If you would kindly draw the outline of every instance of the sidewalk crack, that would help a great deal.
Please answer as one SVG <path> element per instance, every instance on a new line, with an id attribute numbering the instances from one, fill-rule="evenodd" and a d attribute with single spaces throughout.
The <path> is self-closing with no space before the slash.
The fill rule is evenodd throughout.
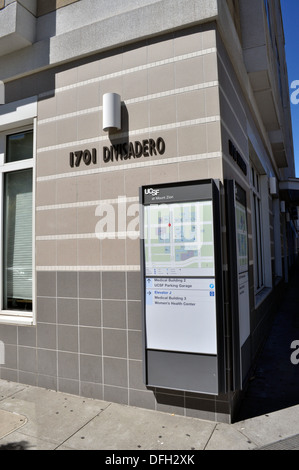
<path id="1" fill-rule="evenodd" d="M 87 421 L 75 431 L 71 434 L 63 441 L 59 444 L 52 450 L 57 450 L 62 446 L 75 435 L 87 425 L 104 412 L 111 406 L 111 404 L 110 402 L 107 406 L 100 411 Z"/>

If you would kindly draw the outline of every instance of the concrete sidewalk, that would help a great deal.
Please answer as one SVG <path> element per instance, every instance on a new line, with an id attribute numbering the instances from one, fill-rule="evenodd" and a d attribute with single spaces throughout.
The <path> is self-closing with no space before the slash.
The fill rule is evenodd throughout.
<path id="1" fill-rule="evenodd" d="M 274 448 L 299 449 L 299 405 L 269 414 L 238 422 L 232 425 L 211 422 L 125 406 L 103 401 L 84 398 L 30 386 L 0 380 L 0 450 L 105 450 L 109 451 L 132 450 L 170 451 L 181 450 L 189 451 L 204 450 L 246 450 L 255 449 L 274 444 Z"/>
<path id="2" fill-rule="evenodd" d="M 261 415 L 272 413 L 283 409 L 290 408 L 299 404 L 299 364 L 297 364 L 299 356 L 298 347 L 291 348 L 292 343 L 299 341 L 299 267 L 297 263 L 292 270 L 289 282 L 278 306 L 277 311 L 269 335 L 261 352 L 257 359 L 256 366 L 243 398 L 243 402 L 238 415 L 238 420 L 242 420 Z M 294 355 L 295 362 L 293 363 L 291 359 L 292 352 Z"/>
<path id="3" fill-rule="evenodd" d="M 299 365 L 292 364 L 290 357 L 292 351 L 290 347 L 292 340 L 299 340 L 299 269 L 297 265 L 294 269 L 284 297 L 281 301 L 274 323 L 264 348 L 257 362 L 254 376 L 245 394 L 238 421 L 232 425 L 212 422 L 130 407 L 103 401 L 95 400 L 0 380 L 0 450 L 24 449 L 29 450 L 65 450 L 70 449 L 119 451 L 123 450 L 172 451 L 183 450 L 190 452 L 197 450 L 245 450 L 256 449 L 299 450 Z"/>

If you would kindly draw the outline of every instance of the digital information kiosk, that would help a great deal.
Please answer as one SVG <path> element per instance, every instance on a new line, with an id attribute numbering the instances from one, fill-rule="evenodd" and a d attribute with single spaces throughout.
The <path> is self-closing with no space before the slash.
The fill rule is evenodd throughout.
<path id="1" fill-rule="evenodd" d="M 229 231 L 228 262 L 229 260 L 231 318 L 232 328 L 232 354 L 233 386 L 234 390 L 242 390 L 245 379 L 250 367 L 251 362 L 250 343 L 250 311 L 249 288 L 249 266 L 248 243 L 247 207 L 246 198 L 246 192 L 233 180 L 226 181 L 227 224 Z"/>
<path id="2" fill-rule="evenodd" d="M 145 186 L 140 189 L 140 197 L 142 206 L 141 227 L 141 248 L 143 297 L 144 380 L 147 386 L 158 387 L 216 395 L 225 390 L 222 272 L 220 208 L 220 182 L 212 180 L 164 185 Z"/>

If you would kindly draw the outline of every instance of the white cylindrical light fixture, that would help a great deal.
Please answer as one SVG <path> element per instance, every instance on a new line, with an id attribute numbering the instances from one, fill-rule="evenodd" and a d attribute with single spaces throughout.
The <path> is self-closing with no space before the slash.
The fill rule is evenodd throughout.
<path id="1" fill-rule="evenodd" d="M 115 93 L 107 93 L 103 95 L 103 129 L 105 132 L 113 130 L 121 130 L 121 98 L 119 94 Z"/>
<path id="2" fill-rule="evenodd" d="M 278 196 L 279 191 L 278 188 L 277 179 L 274 177 L 270 177 L 269 182 L 270 190 L 270 194 L 273 196 Z"/>

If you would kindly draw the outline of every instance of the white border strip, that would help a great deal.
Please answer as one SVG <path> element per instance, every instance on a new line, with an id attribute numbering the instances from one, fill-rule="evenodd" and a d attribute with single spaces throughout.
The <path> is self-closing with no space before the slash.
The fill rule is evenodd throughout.
<path id="1" fill-rule="evenodd" d="M 36 241 L 67 240 L 92 239 L 97 239 L 102 240 L 109 239 L 124 239 L 128 238 L 136 240 L 140 237 L 140 231 L 123 231 L 121 232 L 103 232 L 99 233 L 93 232 L 94 233 L 72 234 L 48 235 L 40 236 L 36 236 Z"/>
<path id="2" fill-rule="evenodd" d="M 48 91 L 39 95 L 40 99 L 48 96 L 54 92 L 59 93 L 83 86 L 108 80 L 126 75 L 140 71 L 142 71 L 161 66 L 189 59 L 207 55 L 213 53 L 217 53 L 217 48 L 215 47 L 210 48 L 194 52 L 178 56 L 154 62 L 140 66 L 138 66 L 112 73 L 91 79 L 86 80 L 76 83 L 58 88 L 54 90 Z"/>
<path id="3" fill-rule="evenodd" d="M 141 134 L 152 133 L 160 131 L 168 130 L 197 125 L 220 121 L 220 115 L 203 118 L 178 122 L 157 126 L 140 129 L 134 131 L 130 131 L 130 137 L 135 136 Z M 108 140 L 108 138 L 105 134 L 105 136 L 97 136 L 93 138 L 59 144 L 38 149 L 38 154 L 46 152 L 51 151 L 59 150 L 72 147 L 82 146 L 90 144 L 94 144 Z M 127 132 L 117 134 L 118 139 L 125 138 L 129 135 Z"/>
<path id="4" fill-rule="evenodd" d="M 122 271 L 124 272 L 129 271 L 135 271 L 140 272 L 140 265 L 113 265 L 109 266 L 103 265 L 98 265 L 96 266 L 36 266 L 36 271 L 72 271 L 76 272 L 85 271 Z"/>
<path id="5" fill-rule="evenodd" d="M 161 165 L 165 165 L 173 163 L 181 163 L 189 161 L 194 161 L 206 159 L 218 158 L 222 158 L 222 152 L 220 151 L 218 152 L 206 153 L 180 157 L 173 157 L 157 160 L 138 162 L 135 161 L 134 165 L 134 169 L 142 167 L 156 166 Z M 132 164 L 126 164 L 122 165 L 118 165 L 106 167 L 97 168 L 92 170 L 83 170 L 81 171 L 64 173 L 56 175 L 51 175 L 37 178 L 37 182 L 41 182 L 66 178 L 77 176 L 83 176 L 92 174 L 103 173 L 132 169 Z"/>
<path id="6" fill-rule="evenodd" d="M 40 206 L 36 208 L 36 211 L 56 210 L 60 209 L 79 208 L 84 207 L 97 206 L 101 204 L 109 204 L 128 203 L 132 203 L 139 202 L 139 198 L 137 197 L 133 197 L 119 196 L 119 198 L 115 199 L 107 199 L 92 201 L 85 201 L 73 203 L 69 203 Z"/>
<path id="7" fill-rule="evenodd" d="M 125 101 L 126 105 L 134 104 L 153 100 L 176 95 L 200 90 L 214 87 L 219 86 L 219 81 L 211 81 L 189 86 L 157 93 L 134 98 Z M 38 123 L 39 126 L 46 124 L 84 115 L 96 113 L 101 111 L 103 107 L 99 105 L 98 107 L 90 108 L 53 117 L 40 120 Z"/>

